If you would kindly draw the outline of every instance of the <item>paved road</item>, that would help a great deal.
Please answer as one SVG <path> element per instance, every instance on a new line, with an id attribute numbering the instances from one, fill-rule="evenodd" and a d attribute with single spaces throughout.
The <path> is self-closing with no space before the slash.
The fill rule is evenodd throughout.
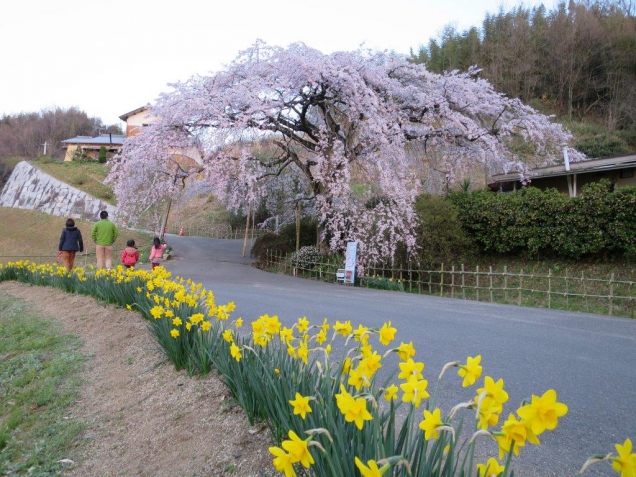
<path id="1" fill-rule="evenodd" d="M 251 320 L 265 313 L 278 315 L 282 322 L 290 324 L 305 315 L 314 324 L 328 316 L 332 324 L 337 318 L 376 327 L 390 319 L 398 330 L 397 341 L 413 341 L 418 352 L 417 358 L 426 363 L 425 374 L 432 383 L 445 363 L 481 353 L 484 372 L 496 378 L 503 377 L 510 396 L 509 411 L 532 393 L 539 394 L 550 388 L 557 389 L 559 400 L 569 405 L 570 410 L 555 432 L 543 433 L 541 446 L 526 446 L 515 463 L 516 477 L 574 476 L 590 455 L 614 451 L 613 444 L 630 437 L 636 445 L 636 320 L 580 313 L 482 303 L 360 288 L 319 282 L 265 272 L 250 266 L 251 259 L 242 257 L 242 241 L 170 236 L 166 239 L 174 249 L 175 257 L 165 264 L 174 274 L 200 282 L 215 293 L 218 304 L 233 300 L 237 306 L 235 315 Z M 449 374 L 440 393 L 440 401 L 448 407 L 472 397 L 473 390 L 463 390 L 457 375 Z M 606 462 L 584 474 L 591 476 L 616 475 Z M 480 444 L 495 454 L 495 445 L 485 440 Z"/>

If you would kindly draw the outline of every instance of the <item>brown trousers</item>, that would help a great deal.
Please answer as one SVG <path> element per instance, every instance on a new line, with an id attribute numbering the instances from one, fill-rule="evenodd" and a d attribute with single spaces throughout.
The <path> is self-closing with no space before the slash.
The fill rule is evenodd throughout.
<path id="1" fill-rule="evenodd" d="M 73 267 L 76 254 L 76 251 L 62 251 L 61 257 L 63 264 L 68 271 L 72 270 Z"/>

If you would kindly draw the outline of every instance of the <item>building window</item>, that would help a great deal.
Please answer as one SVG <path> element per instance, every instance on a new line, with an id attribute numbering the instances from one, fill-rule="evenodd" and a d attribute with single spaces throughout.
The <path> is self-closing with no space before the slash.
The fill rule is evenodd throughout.
<path id="1" fill-rule="evenodd" d="M 631 169 L 624 169 L 620 170 L 620 178 L 632 178 L 634 175 L 634 170 L 633 168 Z"/>

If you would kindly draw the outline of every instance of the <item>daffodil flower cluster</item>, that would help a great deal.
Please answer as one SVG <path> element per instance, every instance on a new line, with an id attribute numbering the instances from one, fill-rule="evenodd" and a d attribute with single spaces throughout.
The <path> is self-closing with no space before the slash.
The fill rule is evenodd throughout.
<path id="1" fill-rule="evenodd" d="M 235 303 L 217 304 L 213 293 L 194 282 L 173 277 L 161 266 L 150 272 L 119 267 L 112 270 L 72 269 L 25 261 L 0 265 L 0 280 L 18 280 L 39 285 L 49 285 L 84 294 L 140 312 L 147 318 L 154 335 L 176 367 L 206 374 L 213 364 L 226 378 L 226 383 L 251 420 L 263 420 L 269 424 L 280 445 L 271 447 L 274 467 L 288 477 L 297 475 L 296 470 L 313 468 L 315 475 L 361 475 L 365 477 L 379 477 L 392 470 L 393 475 L 425 476 L 446 468 L 439 476 L 449 477 L 459 473 L 484 477 L 508 475 L 512 460 L 527 443 L 538 445 L 541 434 L 558 426 L 559 419 L 567 414 L 569 407 L 559 402 L 556 391 L 549 389 L 541 395 L 533 395 L 499 424 L 509 397 L 502 379 L 483 376 L 482 356 L 467 357 L 464 363 L 452 362 L 445 365 L 431 390 L 425 374 L 425 363 L 418 359 L 412 342 L 394 343 L 398 331 L 389 320 L 376 329 L 346 320 L 330 324 L 327 318 L 315 326 L 303 315 L 291 326 L 284 326 L 276 315 L 264 314 L 251 323 L 251 334 L 238 334 L 244 319 L 229 320 Z M 437 391 L 446 370 L 454 367 L 463 387 L 477 386 L 471 401 L 457 405 L 445 416 L 436 402 Z M 636 477 L 636 459 L 630 439 L 616 445 L 617 454 L 590 459 L 582 471 L 593 462 L 609 461 L 621 477 Z M 483 463 L 474 462 L 477 437 L 486 435 L 498 443 L 499 458 L 490 457 Z M 464 444 L 455 418 L 462 409 L 474 415 L 474 429 Z M 378 371 L 384 368 L 392 378 L 378 385 Z"/>

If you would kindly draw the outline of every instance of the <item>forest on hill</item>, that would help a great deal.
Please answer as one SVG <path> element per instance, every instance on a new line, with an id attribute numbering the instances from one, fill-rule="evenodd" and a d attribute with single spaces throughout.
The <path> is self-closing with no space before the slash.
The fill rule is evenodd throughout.
<path id="1" fill-rule="evenodd" d="M 0 158 L 15 157 L 34 158 L 40 155 L 46 155 L 51 157 L 60 158 L 64 155 L 63 145 L 61 141 L 78 136 L 97 136 L 104 133 L 123 134 L 119 125 L 105 125 L 100 118 L 90 117 L 83 111 L 74 107 L 66 109 L 58 107 L 54 107 L 35 112 L 25 112 L 0 117 Z"/>
<path id="2" fill-rule="evenodd" d="M 577 122 L 596 124 L 600 128 L 579 136 L 577 147 L 591 157 L 614 155 L 636 150 L 636 3 L 632 0 L 584 0 L 559 3 L 553 10 L 548 10 L 542 5 L 531 8 L 521 5 L 504 12 L 503 6 L 498 13 L 486 15 L 481 27 L 474 26 L 466 31 L 458 31 L 453 25 L 447 25 L 439 36 L 411 54 L 412 61 L 425 64 L 429 70 L 440 73 L 454 70 L 467 71 L 474 65 L 480 69 L 479 75 L 492 83 L 496 90 L 512 97 L 516 97 L 545 113 L 553 113 L 577 134 Z"/>

